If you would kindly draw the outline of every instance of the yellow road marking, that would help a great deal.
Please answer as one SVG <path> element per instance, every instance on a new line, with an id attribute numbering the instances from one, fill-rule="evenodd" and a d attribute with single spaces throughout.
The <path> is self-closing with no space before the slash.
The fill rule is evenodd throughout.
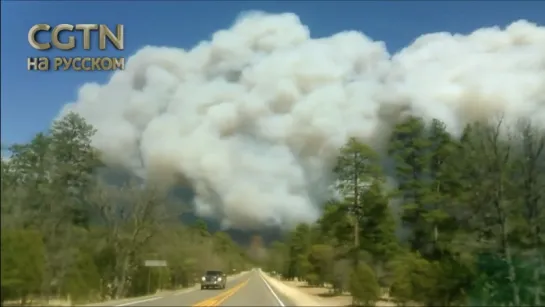
<path id="1" fill-rule="evenodd" d="M 193 305 L 193 307 L 214 307 L 218 306 L 225 301 L 225 300 L 233 295 L 248 283 L 248 280 L 245 281 L 238 284 L 232 288 L 221 293 L 213 297 L 197 303 L 197 304 Z"/>
<path id="2" fill-rule="evenodd" d="M 217 306 L 222 302 L 224 297 L 228 297 L 233 294 L 243 286 L 247 283 L 246 282 L 242 282 L 234 287 L 215 296 L 211 298 L 205 300 L 194 305 L 194 307 L 212 307 Z"/>
<path id="3" fill-rule="evenodd" d="M 213 306 L 219 306 L 227 299 L 232 296 L 245 286 L 248 282 L 248 280 L 247 280 L 241 284 L 235 291 L 230 292 L 226 295 L 222 297 L 218 300 L 217 300 L 215 305 Z"/>

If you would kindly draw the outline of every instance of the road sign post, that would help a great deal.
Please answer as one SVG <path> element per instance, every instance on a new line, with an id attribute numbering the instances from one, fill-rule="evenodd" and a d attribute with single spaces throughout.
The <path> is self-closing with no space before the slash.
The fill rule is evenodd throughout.
<path id="1" fill-rule="evenodd" d="M 151 293 L 150 285 L 151 281 L 151 268 L 154 267 L 166 267 L 167 265 L 167 261 L 163 260 L 145 260 L 144 262 L 144 266 L 148 267 L 148 278 L 147 285 L 148 293 Z"/>

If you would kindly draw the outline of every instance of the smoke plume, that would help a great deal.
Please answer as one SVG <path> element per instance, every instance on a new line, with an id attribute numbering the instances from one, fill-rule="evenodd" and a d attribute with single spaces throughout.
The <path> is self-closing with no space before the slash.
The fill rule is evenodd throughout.
<path id="1" fill-rule="evenodd" d="M 126 168 L 139 176 L 174 186 L 191 187 L 195 194 L 194 203 L 197 215 L 220 220 L 226 228 L 255 229 L 267 226 L 291 227 L 298 222 L 311 222 L 320 215 L 320 202 L 328 196 L 326 187 L 330 181 L 332 164 L 339 147 L 350 137 L 357 137 L 380 149 L 390 129 L 403 112 L 443 120 L 454 134 L 459 132 L 464 123 L 502 112 L 508 120 L 526 117 L 545 125 L 545 28 L 526 21 L 517 21 L 505 28 L 484 28 L 467 35 L 444 33 L 425 34 L 396 54 L 389 54 L 383 42 L 373 41 L 360 32 L 349 31 L 318 39 L 311 38 L 309 29 L 293 14 L 249 13 L 238 19 L 231 28 L 214 33 L 212 37 L 189 50 L 146 46 L 129 59 L 125 70 L 114 74 L 107 84 L 88 83 L 81 87 L 76 102 L 66 105 L 60 116 L 71 110 L 79 113 L 98 129 L 94 142 L 109 165 Z"/>

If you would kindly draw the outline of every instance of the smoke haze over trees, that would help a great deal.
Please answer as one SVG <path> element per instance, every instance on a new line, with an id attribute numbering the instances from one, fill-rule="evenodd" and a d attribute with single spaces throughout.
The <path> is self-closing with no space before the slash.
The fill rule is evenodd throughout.
<path id="1" fill-rule="evenodd" d="M 458 137 L 466 123 L 502 114 L 509 123 L 521 117 L 533 119 L 536 124 L 545 123 L 545 52 L 545 29 L 528 21 L 517 21 L 505 28 L 484 28 L 469 34 L 432 33 L 423 35 L 398 53 L 389 54 L 383 42 L 372 40 L 360 32 L 348 31 L 321 38 L 311 38 L 311 31 L 293 14 L 271 14 L 253 12 L 242 15 L 229 29 L 220 30 L 190 50 L 164 47 L 145 47 L 130 58 L 125 71 L 115 73 L 106 85 L 87 83 L 80 89 L 78 98 L 61 112 L 76 111 L 97 129 L 92 143 L 101 151 L 105 164 L 126 169 L 137 175 L 163 185 L 188 188 L 193 191 L 195 211 L 200 216 L 218 220 L 225 228 L 254 229 L 269 226 L 290 229 L 299 222 L 314 222 L 320 215 L 322 203 L 329 198 L 328 186 L 332 183 L 331 171 L 339 148 L 351 137 L 357 138 L 382 154 L 391 129 L 403 114 L 412 114 L 429 123 L 434 117 L 445 123 L 448 132 Z"/>

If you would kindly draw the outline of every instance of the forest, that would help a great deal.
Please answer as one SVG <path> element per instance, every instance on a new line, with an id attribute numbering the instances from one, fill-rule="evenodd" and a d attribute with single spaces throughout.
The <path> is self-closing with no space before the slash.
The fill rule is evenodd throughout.
<path id="1" fill-rule="evenodd" d="M 215 268 L 231 273 L 247 270 L 252 266 L 246 252 L 224 232 L 209 233 L 205 221 L 198 220 L 190 225 L 181 224 L 179 217 L 187 208 L 180 205 L 161 188 L 132 181 L 116 184 L 111 182 L 97 170 L 103 169 L 98 153 L 91 145 L 91 138 L 96 131 L 77 114 L 70 114 L 61 120 L 55 122 L 48 133 L 37 134 L 29 143 L 10 146 L 10 159 L 2 159 L 1 206 L 1 294 L 2 304 L 36 305 L 68 303 L 76 304 L 117 299 L 154 293 L 158 290 L 177 289 L 192 286 L 206 269 Z M 145 267 L 144 260 L 165 260 L 168 267 Z"/>
<path id="2" fill-rule="evenodd" d="M 400 306 L 540 306 L 545 300 L 545 179 L 545 131 L 527 121 L 520 121 L 513 125 L 502 119 L 467 124 L 459 137 L 452 136 L 440 120 L 427 121 L 417 117 L 406 117 L 395 126 L 383 148 L 377 149 L 351 138 L 340 150 L 334 169 L 334 196 L 324 204 L 322 217 L 313 224 L 300 224 L 277 241 L 267 242 L 263 253 L 240 246 L 223 231 L 209 232 L 204 221 L 183 224 L 178 217 L 188 208 L 176 203 L 176 199 L 161 187 L 134 180 L 120 184 L 110 182 L 100 171 L 103 167 L 99 154 L 90 144 L 95 129 L 74 113 L 55 122 L 47 133 L 39 133 L 29 143 L 10 146 L 10 159 L 2 159 L 1 206 L 1 303 L 41 304 L 60 299 L 76 303 L 94 302 L 148 294 L 161 289 L 177 289 L 193 285 L 201 272 L 212 266 L 228 272 L 237 272 L 258 266 L 280 278 L 304 280 L 310 285 L 328 285 L 334 293 L 351 292 L 354 305 L 372 306 L 386 297 Z M 158 259 L 168 261 L 168 267 L 145 268 L 144 260 Z"/>
<path id="3" fill-rule="evenodd" d="M 545 304 L 545 157 L 545 132 L 528 121 L 520 121 L 512 126 L 500 117 L 495 120 L 468 124 L 457 139 L 450 135 L 441 121 L 437 120 L 427 123 L 416 117 L 407 117 L 394 128 L 382 155 L 352 138 L 341 150 L 335 170 L 337 176 L 336 187 L 340 195 L 327 203 L 322 217 L 314 225 L 301 224 L 282 240 L 272 243 L 266 263 L 267 270 L 285 279 L 305 280 L 309 285 L 328 285 L 333 293 L 351 292 L 355 305 L 371 306 L 386 298 L 400 306 L 539 306 Z"/>

